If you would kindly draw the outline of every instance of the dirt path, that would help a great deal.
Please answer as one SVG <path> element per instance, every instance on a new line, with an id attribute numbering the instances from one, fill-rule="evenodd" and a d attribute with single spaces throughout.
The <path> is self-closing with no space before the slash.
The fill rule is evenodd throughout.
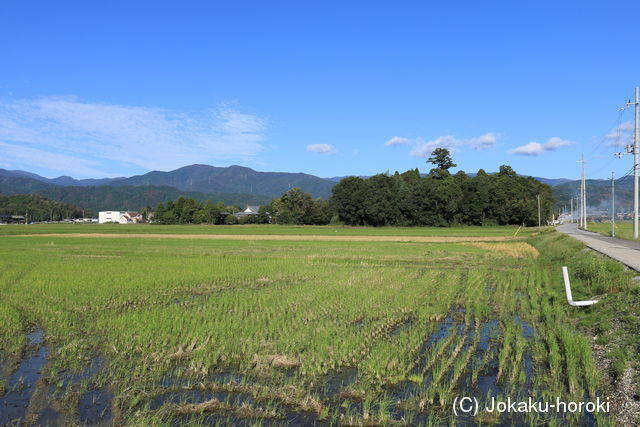
<path id="1" fill-rule="evenodd" d="M 113 233 L 52 233 L 50 234 L 31 234 L 7 236 L 8 237 L 44 237 L 67 238 L 132 238 L 157 239 L 202 240 L 233 240 L 254 241 L 259 240 L 270 241 L 311 241 L 378 242 L 447 242 L 451 243 L 462 242 L 503 241 L 510 241 L 522 239 L 508 236 L 471 236 L 467 237 L 461 236 L 338 236 L 316 235 L 228 235 L 206 234 L 169 234 Z"/>

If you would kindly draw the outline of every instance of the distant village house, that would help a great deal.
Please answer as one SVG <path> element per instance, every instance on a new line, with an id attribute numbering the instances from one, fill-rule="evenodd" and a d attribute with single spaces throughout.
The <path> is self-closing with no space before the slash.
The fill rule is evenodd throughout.
<path id="1" fill-rule="evenodd" d="M 257 215 L 259 212 L 260 206 L 248 206 L 242 211 L 238 212 L 234 214 L 233 215 L 239 220 L 243 217 L 254 215 Z"/>
<path id="2" fill-rule="evenodd" d="M 21 224 L 19 223 L 25 224 L 26 222 L 26 217 L 22 215 L 9 215 L 3 214 L 1 215 L 0 216 L 0 223 L 5 224 Z"/>

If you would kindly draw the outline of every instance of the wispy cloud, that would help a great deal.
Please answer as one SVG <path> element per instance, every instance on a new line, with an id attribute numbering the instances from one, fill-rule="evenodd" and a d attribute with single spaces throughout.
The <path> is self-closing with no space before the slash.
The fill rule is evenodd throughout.
<path id="1" fill-rule="evenodd" d="M 469 147 L 479 151 L 493 147 L 497 141 L 498 135 L 494 133 L 487 133 L 478 137 L 463 139 L 457 138 L 451 135 L 445 136 L 441 136 L 433 140 L 427 141 L 420 139 L 413 141 L 414 148 L 411 150 L 410 155 L 418 157 L 429 157 L 435 148 L 447 148 L 453 153 L 465 147 Z"/>
<path id="2" fill-rule="evenodd" d="M 97 161 L 83 159 L 69 155 L 53 153 L 36 148 L 0 142 L 0 150 L 5 158 L 9 159 L 18 164 L 31 165 L 31 167 L 40 167 L 52 170 L 60 170 L 80 176 L 107 176 L 103 172 L 96 168 L 100 163 Z M 5 167 L 11 167 L 10 163 L 2 162 Z"/>
<path id="3" fill-rule="evenodd" d="M 145 170 L 157 169 L 167 170 L 192 163 L 202 163 L 233 159 L 248 160 L 264 150 L 262 142 L 265 138 L 266 122 L 259 117 L 242 113 L 225 104 L 199 114 L 189 114 L 158 108 L 84 102 L 74 97 L 55 97 L 13 102 L 0 102 L 0 138 L 6 162 L 20 166 L 39 165 L 55 171 L 67 171 L 87 176 L 106 176 L 113 175 L 109 170 L 109 163 L 134 165 Z"/>
<path id="4" fill-rule="evenodd" d="M 574 144 L 574 142 L 562 139 L 558 137 L 551 137 L 548 141 L 544 143 L 534 142 L 530 142 L 522 146 L 517 147 L 509 151 L 512 154 L 528 156 L 539 156 L 549 151 L 553 151 L 561 147 L 568 146 Z"/>
<path id="5" fill-rule="evenodd" d="M 633 134 L 634 126 L 632 122 L 628 121 L 629 122 L 624 122 L 613 128 L 610 132 L 605 135 L 606 146 L 615 147 L 624 147 L 628 144 L 632 143 Z"/>
<path id="6" fill-rule="evenodd" d="M 312 152 L 324 154 L 331 154 L 336 152 L 335 148 L 331 145 L 327 144 L 312 144 L 307 146 L 307 151 Z"/>
<path id="7" fill-rule="evenodd" d="M 404 145 L 410 143 L 411 140 L 407 138 L 396 136 L 395 136 L 390 139 L 383 144 L 386 146 L 393 146 Z"/>

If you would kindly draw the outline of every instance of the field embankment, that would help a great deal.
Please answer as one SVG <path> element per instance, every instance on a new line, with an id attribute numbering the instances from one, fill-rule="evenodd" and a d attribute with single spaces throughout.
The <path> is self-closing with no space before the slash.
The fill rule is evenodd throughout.
<path id="1" fill-rule="evenodd" d="M 104 238 L 127 239 L 167 239 L 190 240 L 222 240 L 231 241 L 235 240 L 250 241 L 309 241 L 362 242 L 401 242 L 444 243 L 467 242 L 500 241 L 521 239 L 525 237 L 495 236 L 414 236 L 409 235 L 403 236 L 375 235 L 305 235 L 283 234 L 194 234 L 126 233 L 55 233 L 47 234 L 22 235 L 19 237 L 31 236 L 35 237 L 66 238 L 84 238 L 99 239 Z"/>
<path id="2" fill-rule="evenodd" d="M 0 226 L 0 235 L 51 234 L 165 234 L 188 235 L 206 234 L 221 235 L 291 235 L 324 236 L 419 236 L 434 237 L 438 236 L 449 237 L 482 237 L 493 236 L 516 237 L 529 236 L 537 232 L 537 228 L 522 228 L 515 226 L 489 226 L 485 227 L 475 226 L 447 227 L 361 227 L 339 226 L 303 226 L 281 225 L 165 225 L 147 224 L 129 225 L 107 224 L 33 224 L 31 225 L 16 225 Z"/>

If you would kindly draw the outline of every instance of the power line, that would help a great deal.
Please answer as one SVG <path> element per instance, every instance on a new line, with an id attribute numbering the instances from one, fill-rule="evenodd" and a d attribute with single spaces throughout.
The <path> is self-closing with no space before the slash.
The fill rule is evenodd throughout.
<path id="1" fill-rule="evenodd" d="M 593 175 L 596 176 L 606 168 L 608 168 L 609 165 L 617 159 L 614 157 L 612 157 L 612 158 L 595 172 L 594 171 Z"/>
<path id="2" fill-rule="evenodd" d="M 611 145 L 614 146 L 619 142 L 620 134 L 620 127 L 622 123 L 622 118 L 626 111 L 626 109 L 622 109 L 618 111 L 618 114 L 612 125 L 606 130 L 608 134 L 612 129 L 616 129 L 616 137 L 615 142 Z M 607 148 L 603 144 L 607 137 L 604 137 L 599 139 L 599 140 L 590 153 L 589 151 L 588 157 L 591 157 L 592 154 L 600 148 Z"/>
<path id="3" fill-rule="evenodd" d="M 632 174 L 634 170 L 634 166 L 632 166 L 624 175 L 619 178 L 618 179 L 618 180 L 626 177 L 631 175 Z"/>

